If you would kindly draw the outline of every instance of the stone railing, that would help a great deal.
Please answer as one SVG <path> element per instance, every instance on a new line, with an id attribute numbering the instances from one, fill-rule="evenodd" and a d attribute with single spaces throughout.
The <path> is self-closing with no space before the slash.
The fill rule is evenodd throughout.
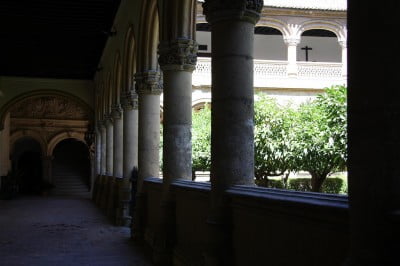
<path id="1" fill-rule="evenodd" d="M 338 79 L 342 78 L 342 64 L 340 63 L 335 63 L 315 62 L 299 62 L 297 63 L 298 67 L 298 74 L 297 74 L 299 78 L 322 79 Z"/>
<path id="2" fill-rule="evenodd" d="M 333 85 L 334 84 L 346 84 L 346 76 L 343 72 L 341 63 L 311 62 L 297 62 L 297 73 L 291 73 L 288 75 L 288 61 L 254 60 L 254 86 L 260 88 L 301 88 L 318 89 Z M 193 85 L 198 86 L 211 86 L 211 58 L 202 58 L 198 58 L 196 69 L 193 73 Z"/>

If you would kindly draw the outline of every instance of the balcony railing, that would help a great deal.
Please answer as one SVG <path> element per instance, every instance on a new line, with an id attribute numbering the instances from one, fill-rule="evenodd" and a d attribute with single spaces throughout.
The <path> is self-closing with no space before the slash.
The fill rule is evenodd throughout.
<path id="1" fill-rule="evenodd" d="M 342 63 L 312 62 L 296 62 L 295 72 L 294 70 L 289 71 L 288 62 L 286 61 L 258 60 L 254 60 L 254 86 L 260 88 L 292 88 L 317 89 L 327 87 L 336 84 L 346 84 L 346 73 L 343 73 Z M 211 86 L 211 58 L 198 58 L 196 69 L 193 74 L 193 85 L 198 86 L 202 85 L 207 86 Z"/>

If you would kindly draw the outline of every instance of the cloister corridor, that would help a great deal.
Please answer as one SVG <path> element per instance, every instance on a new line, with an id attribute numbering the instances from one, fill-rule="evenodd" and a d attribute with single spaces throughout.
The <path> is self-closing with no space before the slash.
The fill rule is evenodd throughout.
<path id="1" fill-rule="evenodd" d="M 10 200 L 0 200 L 0 266 L 20 266 L 24 265 L 35 266 L 65 266 L 69 265 L 100 266 L 109 266 L 113 265 L 124 266 L 143 266 L 152 265 L 147 258 L 144 251 L 137 247 L 130 239 L 130 228 L 112 226 L 110 222 L 93 203 L 90 199 L 82 198 L 47 196 L 38 196 L 36 197 L 21 197 Z"/>

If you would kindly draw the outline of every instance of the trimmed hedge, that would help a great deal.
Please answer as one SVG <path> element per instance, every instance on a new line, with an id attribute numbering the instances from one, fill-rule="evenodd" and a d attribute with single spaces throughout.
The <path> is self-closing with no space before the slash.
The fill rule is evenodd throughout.
<path id="1" fill-rule="evenodd" d="M 339 178 L 327 178 L 324 182 L 322 186 L 322 192 L 336 194 L 338 194 L 343 191 L 348 189 L 345 189 L 344 187 L 344 183 L 343 179 Z"/>
<path id="2" fill-rule="evenodd" d="M 338 194 L 341 192 L 347 193 L 347 188 L 345 188 L 345 185 L 343 179 L 339 178 L 327 178 L 324 182 L 322 186 L 322 192 L 327 193 Z M 311 179 L 309 178 L 298 178 L 296 179 L 291 179 L 289 180 L 288 189 L 290 189 L 300 191 L 311 191 Z"/>
<path id="3" fill-rule="evenodd" d="M 264 187 L 272 188 L 285 189 L 285 188 L 284 184 L 282 180 L 269 179 L 267 180 L 263 179 L 261 180 L 255 180 L 256 185 Z"/>
<path id="4" fill-rule="evenodd" d="M 345 182 L 340 178 L 327 178 L 324 182 L 322 186 L 322 192 L 327 193 L 337 194 L 342 193 L 347 193 L 347 187 Z M 311 191 L 311 178 L 295 178 L 288 180 L 288 185 L 287 189 L 299 191 Z M 255 183 L 259 186 L 271 188 L 286 189 L 282 180 L 255 180 Z"/>
<path id="5" fill-rule="evenodd" d="M 297 178 L 293 179 L 289 179 L 288 182 L 288 189 L 299 191 L 311 191 L 311 179 L 309 178 Z"/>

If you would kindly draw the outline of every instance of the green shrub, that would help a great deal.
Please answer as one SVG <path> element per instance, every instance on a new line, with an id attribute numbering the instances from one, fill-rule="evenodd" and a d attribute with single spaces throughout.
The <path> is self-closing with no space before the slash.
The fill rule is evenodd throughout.
<path id="1" fill-rule="evenodd" d="M 339 178 L 327 178 L 324 182 L 322 186 L 322 192 L 329 193 L 338 194 L 344 190 L 344 184 L 343 179 Z"/>
<path id="2" fill-rule="evenodd" d="M 289 179 L 288 185 L 288 189 L 299 191 L 311 191 L 311 179 L 309 178 L 298 178 L 294 179 Z"/>
<path id="3" fill-rule="evenodd" d="M 271 188 L 284 189 L 285 188 L 284 185 L 283 181 L 281 180 L 269 180 L 268 185 L 269 188 Z"/>
<path id="4" fill-rule="evenodd" d="M 342 193 L 347 193 L 347 188 L 345 182 L 340 178 L 327 178 L 324 182 L 322 186 L 322 192 L 327 193 L 337 194 Z M 297 178 L 295 179 L 289 179 L 288 185 L 288 189 L 299 191 L 312 191 L 311 184 L 311 179 L 309 178 Z"/>
<path id="5" fill-rule="evenodd" d="M 263 187 L 273 188 L 284 189 L 284 184 L 282 180 L 266 179 L 261 179 L 257 180 L 257 178 L 255 181 L 256 185 Z"/>

